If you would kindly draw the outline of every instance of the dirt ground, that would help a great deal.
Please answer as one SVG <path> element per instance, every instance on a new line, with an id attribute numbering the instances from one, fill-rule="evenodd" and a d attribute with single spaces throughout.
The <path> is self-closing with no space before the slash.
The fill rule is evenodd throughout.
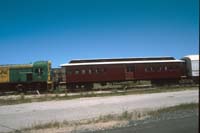
<path id="1" fill-rule="evenodd" d="M 199 90 L 187 90 L 185 91 L 171 92 L 148 94 L 133 95 L 119 96 L 99 97 L 87 98 L 83 98 L 70 100 L 56 101 L 49 101 L 45 102 L 31 103 L 15 105 L 0 106 L 0 132 L 6 132 L 13 131 L 13 129 L 19 129 L 30 127 L 35 125 L 42 124 L 54 121 L 62 122 L 63 121 L 70 121 L 88 119 L 94 118 L 102 115 L 113 114 L 117 114 L 121 113 L 125 111 L 130 111 L 151 110 L 166 107 L 172 106 L 185 103 L 194 103 L 192 102 L 198 103 L 198 96 Z M 8 127 L 12 128 L 12 129 L 6 128 Z"/>

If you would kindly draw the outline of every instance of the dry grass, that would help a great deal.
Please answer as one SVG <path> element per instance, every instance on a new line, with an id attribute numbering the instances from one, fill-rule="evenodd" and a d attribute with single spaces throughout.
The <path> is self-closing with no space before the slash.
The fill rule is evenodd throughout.
<path id="1" fill-rule="evenodd" d="M 198 109 L 199 105 L 198 103 L 191 103 L 189 104 L 183 104 L 171 107 L 163 108 L 157 110 L 151 111 L 135 111 L 131 112 L 125 111 L 120 114 L 111 114 L 103 116 L 100 116 L 96 118 L 92 119 L 76 121 L 70 121 L 72 122 L 67 121 L 59 122 L 54 121 L 49 123 L 43 124 L 40 123 L 36 124 L 29 128 L 23 129 L 19 132 L 35 133 L 52 132 L 52 133 L 57 132 L 74 132 L 79 130 L 81 131 L 88 130 L 92 131 L 95 130 L 99 130 L 110 129 L 116 127 L 121 127 L 125 126 L 130 122 L 128 121 L 136 120 L 140 120 L 144 119 L 148 117 L 159 115 L 160 113 L 178 111 L 176 110 L 194 109 Z"/>
<path id="2" fill-rule="evenodd" d="M 161 88 L 156 88 L 138 89 L 122 90 L 118 90 L 114 89 L 113 91 L 99 93 L 91 91 L 92 92 L 86 92 L 78 93 L 74 95 L 66 94 L 68 93 L 62 94 L 57 94 L 47 95 L 47 94 L 40 96 L 35 96 L 31 97 L 22 93 L 22 94 L 19 95 L 18 98 L 10 98 L 0 99 L 0 106 L 5 105 L 9 105 L 25 103 L 38 102 L 46 101 L 59 100 L 68 100 L 80 98 L 85 97 L 97 97 L 114 96 L 128 95 L 137 94 L 147 94 L 152 93 L 169 92 L 177 91 L 190 90 L 195 90 L 199 88 L 197 87 L 159 87 Z"/>

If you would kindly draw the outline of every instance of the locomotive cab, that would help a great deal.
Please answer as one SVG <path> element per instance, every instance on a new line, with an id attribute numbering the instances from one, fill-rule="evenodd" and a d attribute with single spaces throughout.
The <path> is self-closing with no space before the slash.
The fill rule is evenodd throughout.
<path id="1" fill-rule="evenodd" d="M 51 67 L 51 62 L 49 61 L 37 61 L 39 62 L 35 62 L 33 65 L 33 82 L 36 83 L 37 83 L 37 87 L 39 88 L 41 87 L 45 88 L 49 88 L 50 90 L 51 86 L 51 71 L 50 73 Z"/>

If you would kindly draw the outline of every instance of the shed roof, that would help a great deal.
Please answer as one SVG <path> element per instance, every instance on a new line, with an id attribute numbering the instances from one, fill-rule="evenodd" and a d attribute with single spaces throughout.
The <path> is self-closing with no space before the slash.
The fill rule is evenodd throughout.
<path id="1" fill-rule="evenodd" d="M 199 55 L 188 55 L 186 56 L 182 59 L 187 58 L 188 58 L 193 61 L 195 60 L 199 60 Z"/>

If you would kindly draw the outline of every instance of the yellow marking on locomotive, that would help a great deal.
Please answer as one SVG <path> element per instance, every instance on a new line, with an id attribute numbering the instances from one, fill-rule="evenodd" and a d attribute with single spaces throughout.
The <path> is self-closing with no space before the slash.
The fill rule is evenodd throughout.
<path id="1" fill-rule="evenodd" d="M 48 61 L 48 81 L 51 81 L 51 61 Z"/>
<path id="2" fill-rule="evenodd" d="M 0 83 L 5 83 L 9 82 L 9 67 L 0 67 Z"/>

